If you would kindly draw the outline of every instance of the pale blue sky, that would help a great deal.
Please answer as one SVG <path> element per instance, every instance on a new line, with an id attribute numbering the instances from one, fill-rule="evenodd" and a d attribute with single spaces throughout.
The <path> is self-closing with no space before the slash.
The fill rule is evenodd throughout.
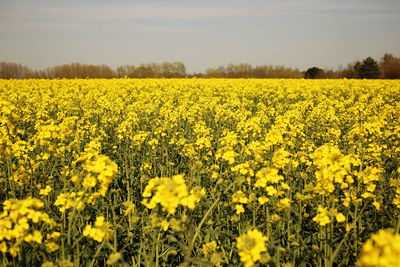
<path id="1" fill-rule="evenodd" d="M 345 65 L 355 60 L 371 56 L 378 61 L 386 51 L 400 57 L 400 0 L 258 0 L 219 0 L 176 1 L 80 0 L 59 1 L 55 0 L 0 0 L 0 61 L 18 62 L 34 68 L 41 68 L 65 63 L 78 62 L 90 64 L 107 64 L 114 68 L 119 65 L 169 61 L 183 61 L 189 72 L 205 71 L 206 67 L 215 67 L 232 63 L 243 63 L 275 65 L 284 65 L 290 67 L 297 67 L 303 70 L 311 66 L 336 69 L 340 64 Z"/>

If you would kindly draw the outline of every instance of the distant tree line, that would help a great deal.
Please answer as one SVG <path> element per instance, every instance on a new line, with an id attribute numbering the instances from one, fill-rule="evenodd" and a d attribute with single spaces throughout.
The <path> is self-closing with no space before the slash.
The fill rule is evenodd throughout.
<path id="1" fill-rule="evenodd" d="M 142 64 L 137 67 L 134 65 L 123 65 L 116 68 L 115 77 L 120 78 L 126 77 L 131 78 L 182 78 L 187 76 L 186 69 L 185 65 L 181 62 L 165 62 L 161 64 L 152 63 L 148 64 Z"/>
<path id="2" fill-rule="evenodd" d="M 40 70 L 33 70 L 26 66 L 16 63 L 0 62 L 0 78 L 7 79 L 41 78 L 47 79 L 68 78 L 122 78 L 126 77 L 133 78 L 181 78 L 186 77 L 186 69 L 184 64 L 180 62 L 165 62 L 161 64 L 157 64 L 153 63 L 149 64 L 141 64 L 140 66 L 130 65 L 124 65 L 120 66 L 115 70 L 106 65 L 90 65 L 77 63 L 65 64 L 47 68 Z"/>
<path id="3" fill-rule="evenodd" d="M 1 62 L 0 63 L 0 78 L 7 79 L 15 79 L 28 78 L 32 78 L 32 70 L 26 66 L 17 63 Z"/>
<path id="4" fill-rule="evenodd" d="M 214 68 L 210 68 L 206 70 L 205 74 L 200 73 L 196 75 L 197 77 L 218 78 L 302 78 L 304 74 L 300 71 L 298 69 L 294 69 L 282 66 L 274 66 L 262 65 L 254 67 L 249 64 L 229 64 L 225 67 L 221 66 L 215 69 Z"/>
<path id="5" fill-rule="evenodd" d="M 331 70 L 324 70 L 317 67 L 313 67 L 306 70 L 304 77 L 313 79 L 318 78 L 338 78 L 367 79 L 377 79 L 381 78 L 386 79 L 400 79 L 400 57 L 395 57 L 391 54 L 386 53 L 381 59 L 379 63 L 372 58 L 368 57 L 361 61 L 358 60 L 352 63 L 348 64 L 346 68 L 339 68 L 335 71 Z"/>
<path id="6" fill-rule="evenodd" d="M 136 65 L 123 65 L 119 66 L 114 70 L 110 67 L 106 65 L 92 65 L 76 63 L 67 64 L 46 68 L 42 70 L 34 70 L 18 63 L 0 62 L 0 78 L 9 79 L 42 78 L 46 79 L 69 78 L 178 78 L 190 77 L 207 78 L 308 78 L 312 79 L 319 78 L 351 78 L 356 79 L 360 78 L 375 79 L 381 78 L 388 79 L 400 79 L 400 58 L 396 57 L 391 54 L 385 54 L 378 63 L 370 57 L 368 57 L 361 61 L 358 60 L 349 64 L 344 68 L 340 67 L 336 70 L 322 69 L 315 66 L 303 71 L 282 66 L 261 65 L 253 67 L 251 64 L 230 64 L 216 68 L 209 68 L 203 73 L 199 73 L 187 74 L 185 65 L 181 62 L 165 62 L 160 64 L 152 63 Z"/>

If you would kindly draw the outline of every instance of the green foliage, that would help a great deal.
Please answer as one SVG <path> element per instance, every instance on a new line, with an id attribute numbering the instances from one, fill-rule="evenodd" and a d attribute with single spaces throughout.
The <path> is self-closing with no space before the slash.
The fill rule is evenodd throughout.
<path id="1" fill-rule="evenodd" d="M 321 69 L 317 67 L 313 67 L 308 69 L 307 70 L 305 73 L 305 77 L 303 78 L 310 79 L 315 79 L 321 77 L 324 73 L 325 72 Z"/>
<path id="2" fill-rule="evenodd" d="M 374 79 L 376 79 L 380 77 L 380 72 L 378 63 L 372 58 L 370 57 L 366 57 L 368 58 L 364 59 L 359 70 L 358 74 L 359 78 Z"/>

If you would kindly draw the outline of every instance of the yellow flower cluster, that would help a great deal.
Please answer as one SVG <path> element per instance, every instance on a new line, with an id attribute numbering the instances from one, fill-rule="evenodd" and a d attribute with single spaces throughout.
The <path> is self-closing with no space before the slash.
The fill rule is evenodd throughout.
<path id="1" fill-rule="evenodd" d="M 262 168 L 261 170 L 256 173 L 256 176 L 257 180 L 254 186 L 259 187 L 266 188 L 268 195 L 273 196 L 271 195 L 276 195 L 276 191 L 272 185 L 276 184 L 280 181 L 284 179 L 284 177 L 278 174 L 279 169 L 271 168 Z"/>
<path id="2" fill-rule="evenodd" d="M 218 247 L 216 241 L 213 241 L 203 244 L 202 249 L 203 254 L 206 255 L 210 255 L 216 251 Z"/>
<path id="3" fill-rule="evenodd" d="M 394 199 L 393 200 L 393 204 L 396 205 L 397 208 L 400 209 L 400 179 L 391 179 L 390 182 L 390 186 L 391 186 L 396 188 L 396 194 Z M 400 171 L 400 168 L 399 169 Z"/>
<path id="4" fill-rule="evenodd" d="M 55 231 L 55 232 L 46 235 L 46 239 L 45 243 L 47 248 L 51 253 L 57 251 L 59 249 L 59 245 L 56 243 L 58 238 L 60 237 L 60 232 Z"/>
<path id="5" fill-rule="evenodd" d="M 11 199 L 3 202 L 3 211 L 0 215 L 0 249 L 3 253 L 7 253 L 7 243 L 12 244 L 8 251 L 13 257 L 16 257 L 20 249 L 19 245 L 24 241 L 28 243 L 35 242 L 41 244 L 42 242 L 42 236 L 41 232 L 32 228 L 31 227 L 30 223 L 37 224 L 40 222 L 45 222 L 51 227 L 55 226 L 56 223 L 50 218 L 48 214 L 37 210 L 43 207 L 43 203 L 39 199 L 29 198 L 23 200 Z"/>
<path id="6" fill-rule="evenodd" d="M 149 209 L 154 209 L 158 203 L 160 204 L 164 210 L 168 211 L 171 214 L 175 214 L 177 208 L 180 205 L 184 206 L 190 209 L 194 209 L 196 203 L 200 201 L 201 198 L 205 196 L 206 193 L 204 189 L 200 188 L 193 188 L 189 194 L 183 175 L 175 175 L 171 178 L 159 178 L 157 177 L 150 180 L 145 188 L 143 193 L 143 197 L 152 199 L 144 199 L 142 203 Z"/>
<path id="7" fill-rule="evenodd" d="M 249 200 L 241 190 L 240 190 L 236 192 L 232 195 L 232 203 L 236 204 L 235 206 L 236 210 L 236 214 L 239 214 L 244 213 L 245 210 L 243 204 L 247 204 L 249 201 Z"/>
<path id="8" fill-rule="evenodd" d="M 47 185 L 43 190 L 40 186 L 39 189 L 40 189 L 39 194 L 43 196 L 45 196 L 49 195 L 49 194 L 52 190 L 51 186 Z"/>
<path id="9" fill-rule="evenodd" d="M 83 168 L 84 172 L 76 174 L 71 177 L 71 182 L 77 184 L 81 180 L 82 187 L 91 195 L 87 197 L 87 203 L 93 204 L 94 200 L 101 196 L 105 196 L 109 186 L 112 182 L 116 175 L 118 171 L 118 165 L 114 161 L 110 160 L 108 156 L 100 155 L 99 152 L 101 145 L 97 142 L 91 141 L 86 147 L 84 152 L 80 154 L 78 158 L 72 163 L 74 167 L 81 162 L 83 162 Z"/>
<path id="10" fill-rule="evenodd" d="M 349 183 L 353 183 L 353 180 L 349 174 L 351 172 L 351 168 L 352 164 L 351 157 L 343 155 L 338 148 L 329 144 L 325 144 L 314 151 L 313 155 L 314 163 L 318 168 L 315 173 L 316 177 L 316 185 L 313 191 L 319 194 L 324 195 L 332 193 L 335 189 L 335 183 L 340 185 L 342 188 L 346 188 Z"/>
<path id="11" fill-rule="evenodd" d="M 258 261 L 262 259 L 262 253 L 267 252 L 265 242 L 269 239 L 263 235 L 259 230 L 255 229 L 256 230 L 251 230 L 237 238 L 237 247 L 239 251 L 239 255 L 242 262 L 245 263 L 245 267 L 250 267 L 254 265 Z"/>
<path id="12" fill-rule="evenodd" d="M 346 220 L 346 219 L 343 213 L 336 211 L 338 210 L 333 210 L 329 211 L 328 208 L 326 208 L 319 206 L 317 210 L 317 214 L 313 219 L 313 221 L 317 222 L 319 225 L 324 226 L 332 222 L 332 217 L 335 217 L 338 223 L 343 222 Z"/>
<path id="13" fill-rule="evenodd" d="M 102 242 L 104 240 L 108 240 L 112 238 L 113 233 L 112 226 L 113 225 L 106 221 L 105 220 L 104 216 L 98 216 L 93 227 L 90 225 L 86 225 L 85 229 L 83 231 L 83 235 L 91 237 L 93 239 L 98 242 Z"/>
<path id="14" fill-rule="evenodd" d="M 118 167 L 116 163 L 110 160 L 107 156 L 103 155 L 98 155 L 100 156 L 95 156 L 93 160 L 85 162 L 84 168 L 88 173 L 86 177 L 82 180 L 82 186 L 87 189 L 90 189 L 95 187 L 98 182 L 99 188 L 97 192 L 92 193 L 88 200 L 89 203 L 92 203 L 92 201 L 100 196 L 105 196 L 107 190 L 113 179 L 118 171 Z M 97 177 L 92 176 L 92 173 L 97 174 Z"/>
<path id="15" fill-rule="evenodd" d="M 388 230 L 380 229 L 376 234 L 372 234 L 371 236 L 363 245 L 361 253 L 359 260 L 358 265 L 362 267 L 395 267 L 400 266 L 400 234 L 393 234 L 393 230 Z"/>
<path id="16" fill-rule="evenodd" d="M 69 209 L 74 208 L 78 210 L 82 210 L 84 207 L 85 203 L 82 196 L 83 196 L 84 192 L 79 192 L 78 194 L 74 192 L 70 192 L 72 193 L 63 193 L 59 194 L 55 202 L 54 203 L 55 206 L 59 206 L 59 211 L 63 213 L 64 212 Z"/>
<path id="17" fill-rule="evenodd" d="M 117 263 L 121 258 L 122 257 L 121 253 L 117 252 L 112 254 L 111 254 L 107 260 L 106 264 L 109 265 L 113 265 Z"/>

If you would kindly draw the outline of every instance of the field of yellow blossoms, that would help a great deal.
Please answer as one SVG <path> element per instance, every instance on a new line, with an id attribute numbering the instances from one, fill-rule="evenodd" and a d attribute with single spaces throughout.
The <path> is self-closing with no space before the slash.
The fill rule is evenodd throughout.
<path id="1" fill-rule="evenodd" d="M 400 266 L 400 81 L 375 80 L 300 80 L 194 79 L 130 79 L 96 80 L 65 79 L 61 80 L 0 80 L 0 264 L 6 266 L 247 266 Z"/>

